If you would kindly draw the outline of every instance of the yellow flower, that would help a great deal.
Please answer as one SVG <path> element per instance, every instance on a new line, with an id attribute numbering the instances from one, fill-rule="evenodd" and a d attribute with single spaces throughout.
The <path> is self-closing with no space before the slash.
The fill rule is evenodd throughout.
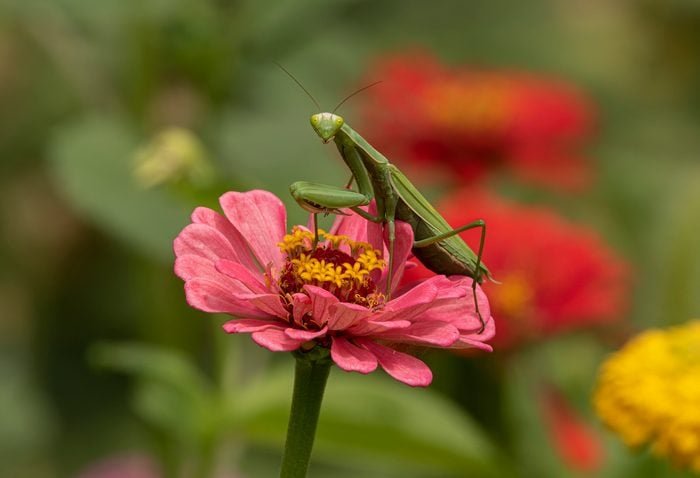
<path id="1" fill-rule="evenodd" d="M 179 181 L 184 179 L 196 185 L 206 185 L 215 177 L 203 146 L 199 139 L 190 131 L 182 128 L 172 127 L 161 132 L 134 154 L 134 175 L 139 184 L 145 188 L 150 188 L 166 183 Z"/>
<path id="2" fill-rule="evenodd" d="M 630 448 L 650 445 L 652 453 L 668 458 L 678 466 L 700 472 L 700 319 L 683 325 L 661 330 L 648 330 L 633 339 L 604 363 L 600 371 L 593 401 L 597 413 L 605 424 L 619 435 Z"/>

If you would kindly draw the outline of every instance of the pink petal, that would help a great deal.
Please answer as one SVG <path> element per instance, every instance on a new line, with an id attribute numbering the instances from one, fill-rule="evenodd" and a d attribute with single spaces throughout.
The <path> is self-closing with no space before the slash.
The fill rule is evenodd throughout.
<path id="1" fill-rule="evenodd" d="M 219 283 L 227 288 L 232 288 L 236 290 L 245 290 L 240 283 L 228 277 L 216 270 L 212 261 L 204 257 L 193 255 L 184 255 L 176 258 L 174 269 L 176 275 L 185 281 L 188 281 L 197 278 L 207 279 Z"/>
<path id="2" fill-rule="evenodd" d="M 486 320 L 486 323 L 484 329 L 481 334 L 473 333 L 462 333 L 459 340 L 454 344 L 453 344 L 451 348 L 461 349 L 468 348 L 478 348 L 489 352 L 493 350 L 492 347 L 484 342 L 492 339 L 495 335 L 496 330 L 493 318 L 489 316 Z"/>
<path id="3" fill-rule="evenodd" d="M 474 348 L 489 352 L 493 352 L 493 347 L 486 343 L 482 342 L 478 340 L 473 340 L 469 338 L 462 338 L 457 342 L 450 348 L 462 350 L 469 348 Z"/>
<path id="4" fill-rule="evenodd" d="M 242 265 L 229 261 L 217 261 L 220 263 L 226 263 L 232 267 L 241 270 L 241 274 L 231 274 L 238 275 L 238 279 L 230 277 L 217 270 L 213 263 L 208 259 L 200 256 L 190 255 L 185 255 L 177 258 L 175 262 L 175 273 L 186 281 L 190 281 L 194 279 L 203 279 L 214 283 L 227 294 L 235 296 L 249 294 L 252 288 L 254 293 L 269 293 L 262 286 L 260 280 L 252 274 Z"/>
<path id="5" fill-rule="evenodd" d="M 326 334 L 328 330 L 327 326 L 317 331 L 306 330 L 293 328 L 289 328 L 285 329 L 285 334 L 289 337 L 293 339 L 305 341 L 309 341 Z"/>
<path id="6" fill-rule="evenodd" d="M 395 330 L 391 330 L 377 334 L 375 337 L 394 342 L 409 343 L 442 347 L 448 347 L 452 345 L 460 339 L 460 333 L 458 329 L 452 325 L 441 322 L 417 322 L 404 329 Z"/>
<path id="7" fill-rule="evenodd" d="M 297 293 L 292 295 L 293 320 L 298 324 L 302 324 L 303 319 L 305 315 L 311 313 L 311 299 L 305 294 Z"/>
<path id="8" fill-rule="evenodd" d="M 277 294 L 265 293 L 267 294 L 241 294 L 236 297 L 243 300 L 247 300 L 257 308 L 266 312 L 271 315 L 284 319 L 287 319 L 288 315 L 288 311 L 283 305 L 281 297 Z"/>
<path id="9" fill-rule="evenodd" d="M 221 313 L 227 313 L 241 317 L 254 318 L 271 318 L 271 314 L 256 307 L 247 300 L 238 298 L 229 289 L 225 289 L 221 284 L 205 279 L 196 278 L 185 283 L 186 298 L 189 305 L 193 307 L 206 312 Z"/>
<path id="10" fill-rule="evenodd" d="M 215 263 L 216 270 L 225 275 L 241 283 L 252 292 L 259 293 L 266 293 L 270 291 L 263 282 L 263 277 L 259 274 L 254 274 L 247 268 L 241 264 L 228 260 L 220 260 Z"/>
<path id="11" fill-rule="evenodd" d="M 356 341 L 377 357 L 380 365 L 389 375 L 399 381 L 415 387 L 424 387 L 429 385 L 432 381 L 432 373 L 425 363 L 414 357 L 397 351 L 367 339 L 359 339 Z"/>
<path id="12" fill-rule="evenodd" d="M 408 329 L 413 324 L 409 321 L 405 320 L 375 321 L 371 320 L 365 320 L 357 323 L 346 329 L 349 335 L 364 336 L 377 335 L 386 332 L 399 329 Z"/>
<path id="13" fill-rule="evenodd" d="M 462 297 L 466 295 L 472 295 L 472 287 L 473 279 L 467 276 L 455 275 L 448 277 L 441 275 L 437 275 L 429 278 L 438 290 L 438 298 L 455 298 Z M 479 291 L 479 287 L 477 284 L 477 291 Z"/>
<path id="14" fill-rule="evenodd" d="M 255 286 L 260 283 L 254 277 L 250 282 L 250 286 L 242 281 L 234 279 L 223 274 L 216 269 L 210 260 L 200 256 L 186 255 L 177 258 L 175 264 L 175 270 L 177 274 L 188 282 L 192 282 L 196 285 L 191 287 L 195 287 L 191 292 L 196 294 L 199 289 L 197 287 L 206 286 L 208 294 L 217 296 L 220 299 L 249 307 L 247 296 L 251 291 L 251 287 L 260 291 L 260 287 Z M 238 268 L 242 269 L 244 274 L 250 274 L 244 266 L 230 261 L 222 261 L 234 265 Z M 268 292 L 263 290 L 264 294 Z"/>
<path id="15" fill-rule="evenodd" d="M 312 305 L 311 300 L 306 294 L 298 293 L 293 295 L 292 300 L 292 305 L 293 319 L 296 324 L 301 325 L 303 324 L 306 316 L 311 314 Z"/>
<path id="16" fill-rule="evenodd" d="M 496 326 L 495 321 L 492 316 L 489 315 L 488 317 L 485 317 L 485 323 L 483 331 L 480 333 L 473 333 L 469 334 L 471 338 L 482 340 L 490 340 L 495 336 L 496 332 Z"/>
<path id="17" fill-rule="evenodd" d="M 222 327 L 226 333 L 232 334 L 241 333 L 250 333 L 268 329 L 269 328 L 276 328 L 281 330 L 285 327 L 280 321 L 251 319 L 237 319 L 226 322 L 222 326 Z"/>
<path id="18" fill-rule="evenodd" d="M 259 345 L 272 351 L 292 351 L 298 349 L 305 340 L 299 340 L 291 338 L 287 335 L 283 329 L 269 328 L 264 330 L 255 332 L 252 335 L 252 339 Z"/>
<path id="19" fill-rule="evenodd" d="M 435 305 L 424 313 L 421 318 L 427 321 L 441 321 L 451 323 L 462 331 L 468 331 L 477 332 L 481 327 L 481 322 L 476 312 L 472 290 L 472 279 L 461 276 L 454 276 L 447 278 L 435 276 L 441 278 L 439 282 L 435 282 L 439 287 Z M 477 298 L 480 312 L 485 321 L 490 317 L 490 309 L 487 297 L 481 288 L 477 286 Z"/>
<path id="20" fill-rule="evenodd" d="M 237 255 L 232 246 L 225 236 L 215 229 L 207 225 L 201 224 L 189 224 L 180 233 L 176 238 L 173 243 L 175 255 L 178 257 L 186 255 L 194 255 L 206 258 L 214 262 L 220 259 L 237 260 Z"/>
<path id="21" fill-rule="evenodd" d="M 380 251 L 384 251 L 383 242 L 383 232 L 386 224 L 371 222 L 367 222 L 367 235 L 366 242 L 372 245 L 372 247 Z M 375 201 L 372 201 L 367 209 L 367 212 L 375 216 L 378 214 Z M 383 254 L 383 257 L 388 260 L 388 254 Z"/>
<path id="22" fill-rule="evenodd" d="M 433 283 L 433 277 L 422 282 L 402 295 L 394 299 L 387 303 L 383 311 L 380 312 L 380 320 L 384 321 L 398 319 L 410 320 L 423 314 L 428 310 L 436 305 L 434 303 L 438 294 L 438 290 Z"/>
<path id="23" fill-rule="evenodd" d="M 328 326 L 330 330 L 344 330 L 355 324 L 362 322 L 372 315 L 372 312 L 367 308 L 357 304 L 339 302 L 330 306 L 329 309 L 330 316 L 328 320 Z"/>
<path id="24" fill-rule="evenodd" d="M 409 224 L 401 221 L 396 221 L 395 226 L 394 256 L 392 269 L 393 271 L 391 289 L 392 291 L 396 289 L 401 279 L 408 258 L 411 252 L 414 240 L 413 230 Z M 388 272 L 385 270 L 377 284 L 379 290 L 385 290 L 388 277 Z M 388 235 L 388 230 L 384 230 L 384 242 L 386 246 L 384 257 L 387 262 L 387 269 L 389 264 Z"/>
<path id="25" fill-rule="evenodd" d="M 319 324 L 325 324 L 330 319 L 331 315 L 329 308 L 331 306 L 338 303 L 339 301 L 333 294 L 319 287 L 311 285 L 305 285 L 304 289 L 308 294 L 312 303 L 311 315 L 315 322 Z"/>
<path id="26" fill-rule="evenodd" d="M 229 220 L 220 214 L 208 208 L 202 207 L 198 207 L 193 212 L 191 218 L 194 224 L 195 223 L 208 225 L 215 229 L 225 237 L 231 245 L 236 257 L 237 262 L 242 264 L 252 271 L 259 271 L 263 270 L 262 265 L 258 263 L 249 245 L 238 230 L 229 222 Z"/>
<path id="27" fill-rule="evenodd" d="M 363 374 L 367 374 L 373 371 L 377 368 L 378 362 L 376 357 L 372 353 L 365 349 L 357 346 L 343 337 L 334 337 L 331 347 L 331 356 L 334 362 L 342 369 L 346 371 L 355 371 Z"/>
<path id="28" fill-rule="evenodd" d="M 277 245 L 282 239 L 286 232 L 286 213 L 283 203 L 274 195 L 266 191 L 254 190 L 245 193 L 233 192 L 225 193 L 220 199 L 220 203 L 227 218 L 241 234 L 253 251 L 262 266 L 266 266 L 269 264 L 280 265 L 282 261 L 282 254 Z"/>

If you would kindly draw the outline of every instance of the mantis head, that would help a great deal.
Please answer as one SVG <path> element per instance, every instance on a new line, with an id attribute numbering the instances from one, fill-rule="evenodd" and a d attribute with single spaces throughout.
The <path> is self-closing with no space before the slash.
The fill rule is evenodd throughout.
<path id="1" fill-rule="evenodd" d="M 313 128 L 322 139 L 325 144 L 332 139 L 344 124 L 344 119 L 340 116 L 333 113 L 324 112 L 312 115 L 310 121 Z"/>

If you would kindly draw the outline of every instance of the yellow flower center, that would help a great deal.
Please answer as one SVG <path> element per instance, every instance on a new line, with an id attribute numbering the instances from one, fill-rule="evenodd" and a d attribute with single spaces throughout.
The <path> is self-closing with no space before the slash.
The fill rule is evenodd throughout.
<path id="1" fill-rule="evenodd" d="M 319 244 L 314 247 L 314 233 L 295 226 L 291 234 L 287 234 L 278 245 L 288 258 L 279 279 L 280 287 L 285 295 L 301 292 L 304 285 L 310 284 L 324 288 L 332 293 L 341 300 L 365 305 L 372 308 L 380 306 L 383 302 L 383 295 L 376 291 L 376 287 L 371 277 L 372 272 L 384 268 L 385 262 L 381 257 L 381 253 L 367 243 L 355 241 L 344 235 L 333 235 L 319 229 Z"/>
<path id="2" fill-rule="evenodd" d="M 650 444 L 653 452 L 671 459 L 675 464 L 700 472 L 700 321 L 693 321 L 684 325 L 662 330 L 651 330 L 643 333 L 632 340 L 603 364 L 593 399 L 597 413 L 606 424 L 617 433 L 627 445 L 634 447 Z"/>

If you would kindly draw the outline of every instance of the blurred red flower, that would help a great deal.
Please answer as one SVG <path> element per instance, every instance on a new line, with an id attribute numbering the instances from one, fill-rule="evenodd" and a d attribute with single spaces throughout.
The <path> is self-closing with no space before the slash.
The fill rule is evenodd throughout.
<path id="1" fill-rule="evenodd" d="M 590 473 L 597 471 L 602 467 L 605 457 L 604 447 L 601 438 L 594 428 L 576 411 L 561 392 L 551 386 L 545 386 L 539 401 L 540 409 L 546 429 L 554 447 L 564 463 L 571 469 L 583 472 Z"/>
<path id="2" fill-rule="evenodd" d="M 567 83 L 522 72 L 480 70 L 464 67 L 448 68 L 428 54 L 379 58 L 369 76 L 384 83 L 367 91 L 363 105 L 364 118 L 371 128 L 367 135 L 372 143 L 394 161 L 406 160 L 418 164 L 443 164 L 469 181 L 478 179 L 495 169 L 506 169 L 520 179 L 562 189 L 581 189 L 590 184 L 591 170 L 581 150 L 592 134 L 594 108 L 583 94 Z"/>
<path id="3" fill-rule="evenodd" d="M 482 217 L 486 222 L 488 230 L 484 254 L 484 261 L 500 284 L 485 282 L 482 287 L 491 300 L 491 312 L 498 324 L 498 331 L 492 343 L 495 349 L 510 346 L 524 341 L 583 327 L 620 320 L 626 313 L 630 283 L 627 264 L 611 250 L 595 232 L 583 226 L 572 224 L 545 207 L 512 203 L 487 192 L 469 188 L 458 192 L 442 200 L 438 208 L 449 223 L 456 227 Z M 425 267 L 419 266 L 405 272 L 404 281 L 414 280 L 432 275 Z M 477 250 L 480 232 L 472 230 L 461 235 L 473 249 Z"/>

